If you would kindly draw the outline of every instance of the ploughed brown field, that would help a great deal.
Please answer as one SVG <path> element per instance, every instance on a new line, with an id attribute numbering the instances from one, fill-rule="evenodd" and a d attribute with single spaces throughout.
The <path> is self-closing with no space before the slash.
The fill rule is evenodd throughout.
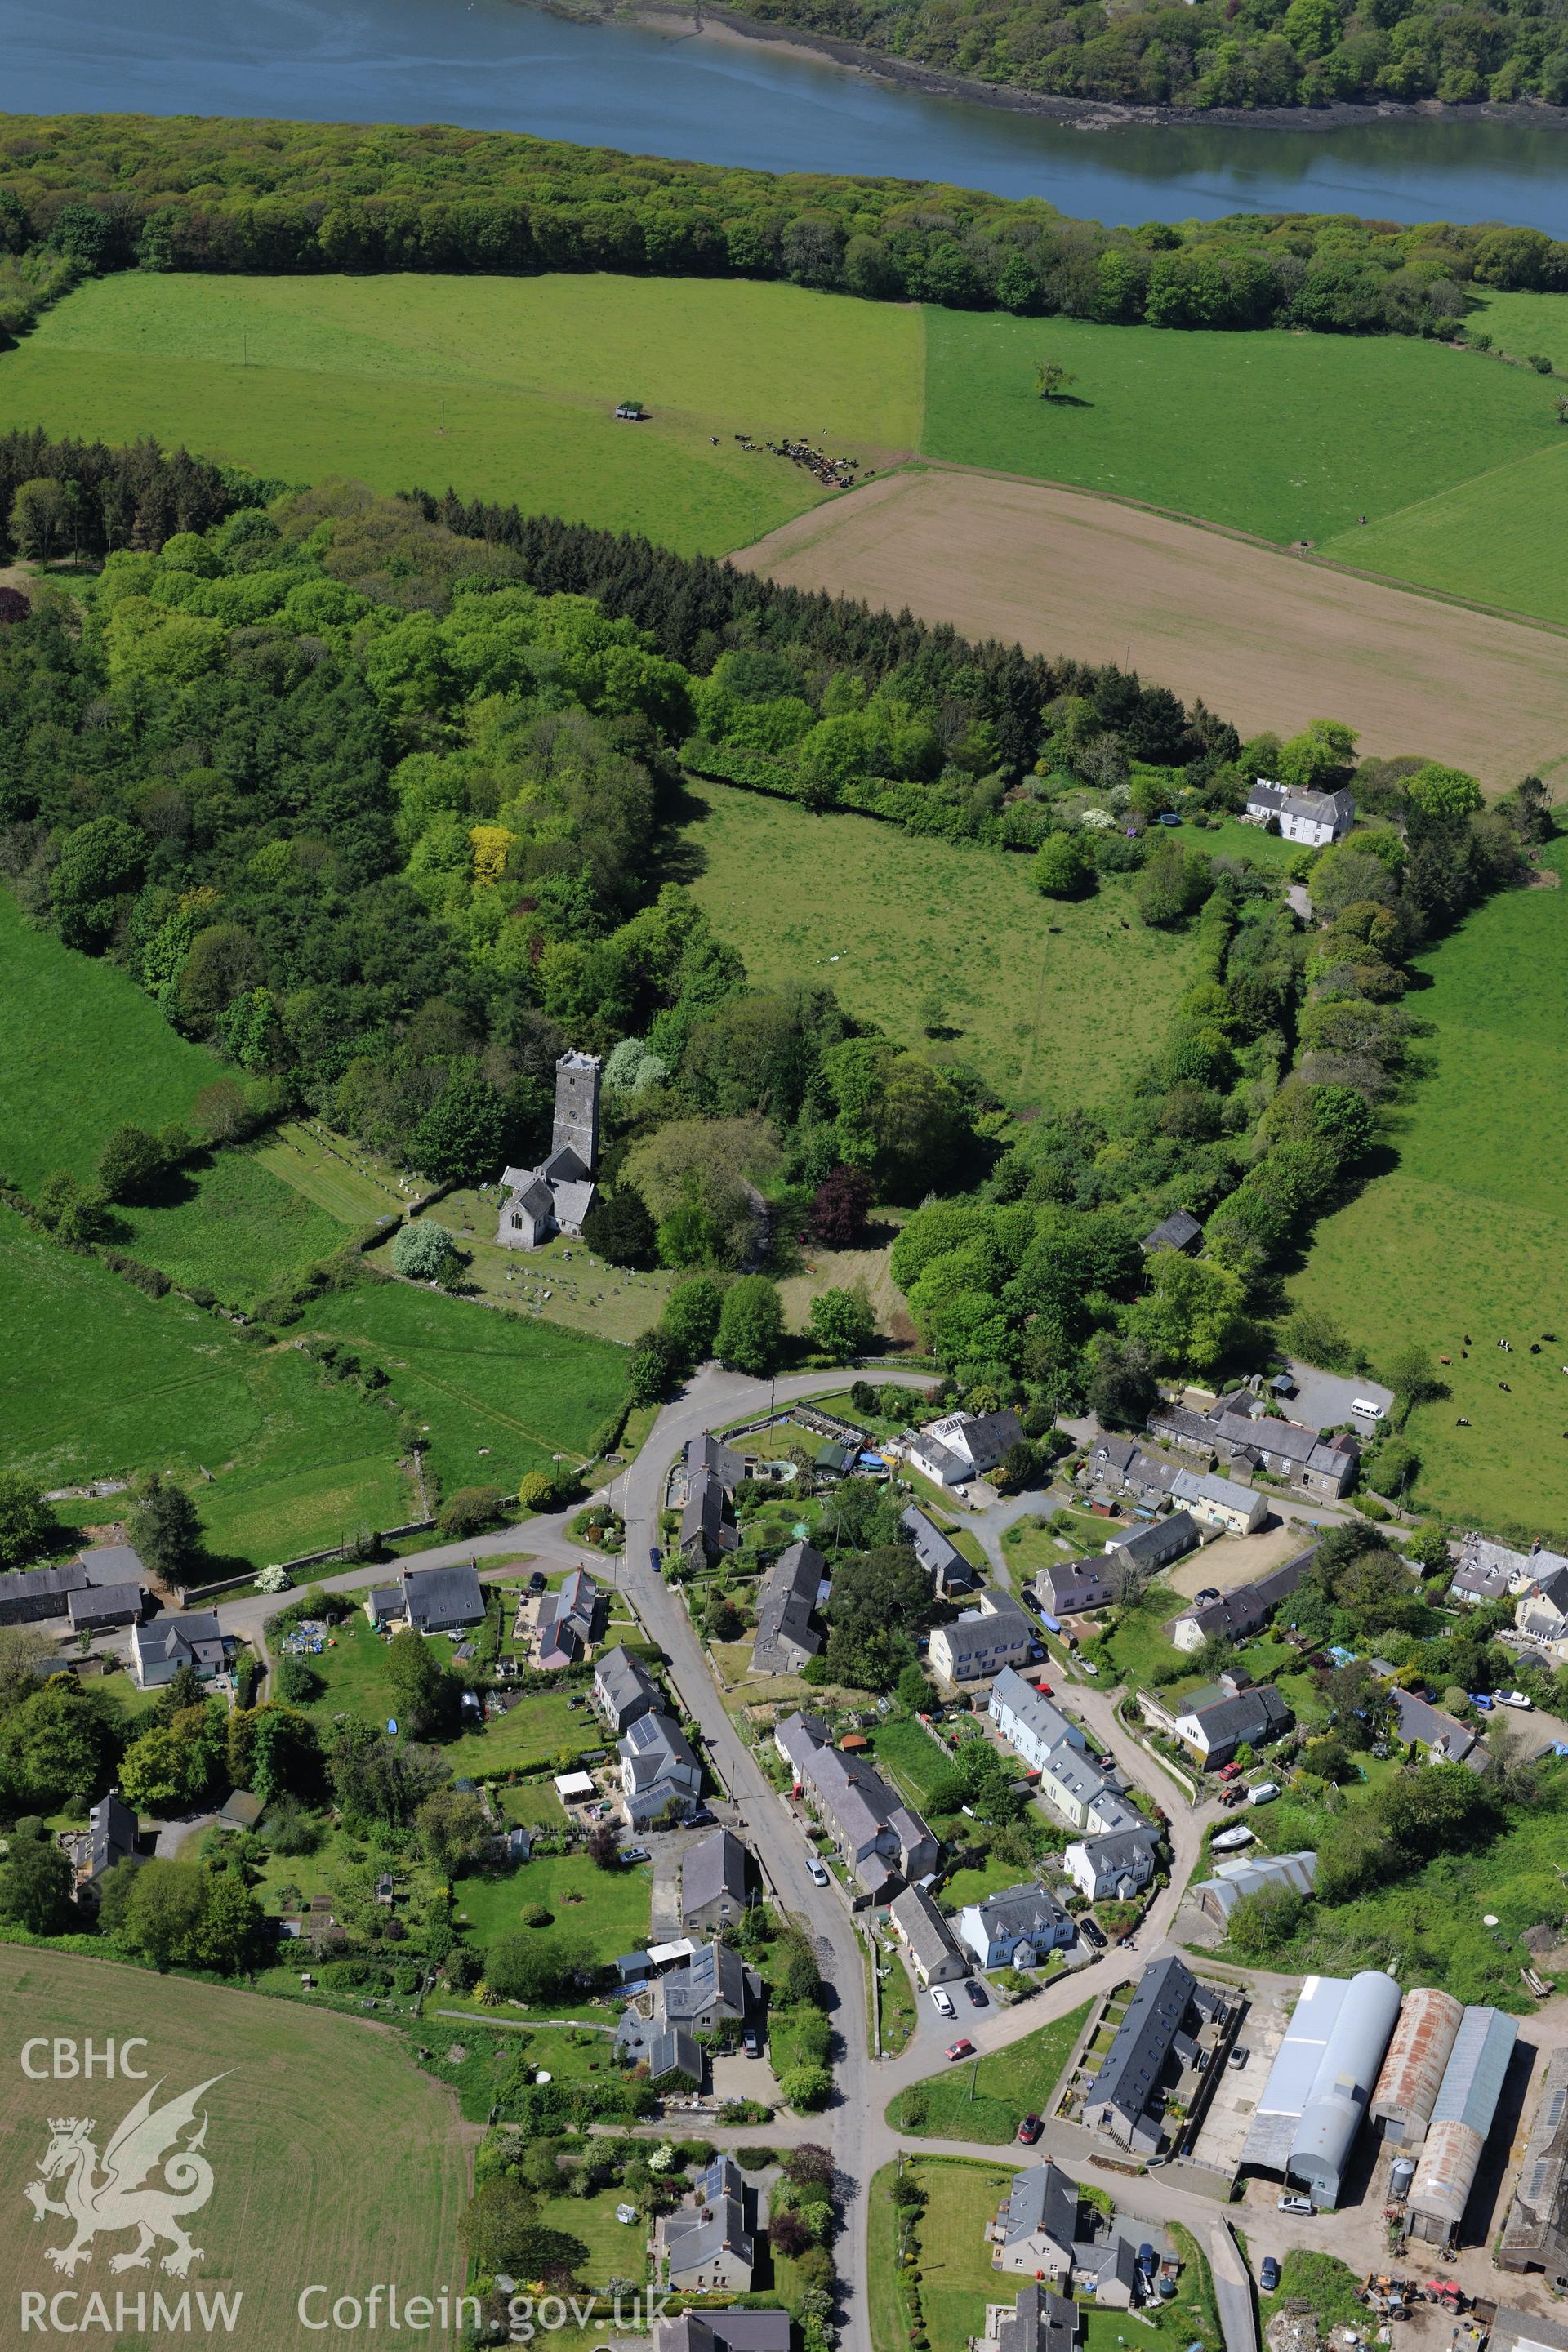
<path id="1" fill-rule="evenodd" d="M 800 588 L 823 589 L 955 626 L 971 637 L 1020 641 L 1027 650 L 1123 665 L 1222 713 L 1246 735 L 1269 729 L 1286 734 L 1323 715 L 1356 728 L 1363 754 L 1426 753 L 1469 771 L 1496 791 L 1533 771 L 1568 793 L 1568 643 L 1561 635 L 1461 608 L 1093 495 L 957 468 L 924 467 L 887 477 L 787 523 L 731 561 Z"/>

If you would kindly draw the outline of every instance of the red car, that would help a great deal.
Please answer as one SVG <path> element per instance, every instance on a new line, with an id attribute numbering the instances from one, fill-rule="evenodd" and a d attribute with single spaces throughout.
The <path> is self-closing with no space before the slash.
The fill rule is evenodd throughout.
<path id="1" fill-rule="evenodd" d="M 1039 2140 L 1043 2128 L 1043 2120 L 1037 2114 L 1028 2114 L 1022 2118 L 1018 2126 L 1016 2136 L 1018 2142 L 1031 2147 Z"/>
<path id="2" fill-rule="evenodd" d="M 1241 1772 L 1243 1768 L 1237 1763 L 1233 1761 L 1221 1768 L 1217 1777 L 1224 1780 L 1231 1780 Z"/>
<path id="3" fill-rule="evenodd" d="M 947 2048 L 945 2055 L 951 2061 L 958 2061 L 976 2054 L 973 2043 L 968 2038 L 961 2038 Z"/>
<path id="4" fill-rule="evenodd" d="M 1053 1695 L 1050 1684 L 1043 1679 L 1037 1679 L 1034 1686 L 1038 1693 L 1049 1696 Z"/>

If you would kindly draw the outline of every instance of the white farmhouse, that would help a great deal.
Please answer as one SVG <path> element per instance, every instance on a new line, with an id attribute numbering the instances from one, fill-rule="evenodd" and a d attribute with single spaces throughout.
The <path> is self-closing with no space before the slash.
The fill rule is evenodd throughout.
<path id="1" fill-rule="evenodd" d="M 1323 846 L 1338 839 L 1350 830 L 1354 819 L 1354 799 L 1347 789 L 1328 793 L 1297 790 L 1260 778 L 1256 781 L 1248 795 L 1245 814 L 1247 821 L 1264 825 L 1276 820 L 1281 837 L 1310 846 Z"/>

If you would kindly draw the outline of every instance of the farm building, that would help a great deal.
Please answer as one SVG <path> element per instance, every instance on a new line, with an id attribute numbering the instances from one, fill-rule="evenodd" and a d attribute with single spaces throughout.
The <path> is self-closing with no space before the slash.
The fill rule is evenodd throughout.
<path id="1" fill-rule="evenodd" d="M 953 1684 L 980 1679 L 1026 1662 L 1034 1635 L 1028 1620 L 1014 1597 L 994 1588 L 985 1588 L 978 1594 L 977 1606 L 949 1623 L 934 1627 L 930 1637 L 929 1658 L 934 1670 Z"/>
<path id="2" fill-rule="evenodd" d="M 951 1927 L 925 1890 L 918 1885 L 906 1887 L 889 1905 L 889 1916 L 894 1931 L 906 1949 L 921 1987 L 959 1980 L 970 1973 L 970 1961 L 955 1941 Z"/>
<path id="3" fill-rule="evenodd" d="M 1269 1505 L 1264 1493 L 1216 1474 L 1177 1470 L 1171 1487 L 1172 1500 L 1200 1523 L 1239 1537 L 1254 1533 L 1268 1516 Z"/>
<path id="4" fill-rule="evenodd" d="M 1493 2008 L 1469 2007 L 1465 2010 L 1432 2111 L 1431 2119 L 1405 2211 L 1409 2235 L 1448 2248 L 1457 2240 L 1518 2036 L 1517 2021 Z"/>
<path id="5" fill-rule="evenodd" d="M 1315 1545 L 1250 1582 L 1236 1587 L 1217 1599 L 1180 1614 L 1171 1624 L 1173 1645 L 1184 1652 L 1194 1651 L 1214 1635 L 1237 1643 L 1248 1639 L 1268 1622 L 1278 1605 L 1296 1591 L 1316 1553 Z"/>
<path id="6" fill-rule="evenodd" d="M 1348 1980 L 1308 1976 L 1264 2088 L 1242 2153 L 1244 2166 L 1286 2176 L 1305 2187 L 1321 2209 L 1334 2209 L 1344 2170 L 1399 2016 L 1400 1990 L 1391 1976 L 1370 1969 Z"/>
<path id="7" fill-rule="evenodd" d="M 1213 1877 L 1196 1884 L 1191 1891 L 1204 1911 L 1224 1927 L 1240 1899 L 1280 1885 L 1304 1895 L 1312 1894 L 1318 1856 L 1314 1851 L 1304 1850 L 1275 1856 L 1241 1857 L 1216 1863 Z"/>
<path id="8" fill-rule="evenodd" d="M 1450 1994 L 1438 1988 L 1419 1988 L 1407 1994 L 1369 2107 L 1369 2121 L 1381 2126 L 1384 2137 L 1408 2150 L 1421 2147 L 1464 2011 L 1462 2005 Z"/>
<path id="9" fill-rule="evenodd" d="M 1337 840 L 1351 829 L 1354 819 L 1354 799 L 1348 789 L 1329 793 L 1297 790 L 1259 777 L 1249 792 L 1245 812 L 1245 821 L 1262 825 L 1276 824 L 1281 837 L 1310 846 L 1323 846 Z"/>
<path id="10" fill-rule="evenodd" d="M 1568 2287 L 1568 2048 L 1553 2051 L 1545 2066 L 1514 2198 L 1494 2258 L 1498 2268 L 1517 2273 L 1539 2269 L 1557 2289 Z"/>
<path id="11" fill-rule="evenodd" d="M 828 1571 L 826 1558 L 810 1543 L 803 1540 L 791 1543 L 775 1559 L 763 1580 L 757 1605 L 757 1629 L 752 1654 L 752 1671 L 763 1674 L 795 1674 L 825 1648 L 825 1637 L 811 1621 Z"/>

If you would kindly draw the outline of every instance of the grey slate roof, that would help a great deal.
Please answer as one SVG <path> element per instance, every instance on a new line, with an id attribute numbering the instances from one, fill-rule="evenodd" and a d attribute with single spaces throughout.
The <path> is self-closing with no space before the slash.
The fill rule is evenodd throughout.
<path id="1" fill-rule="evenodd" d="M 117 1585 L 129 1582 L 145 1583 L 147 1572 L 139 1554 L 128 1544 L 85 1548 L 79 1556 L 81 1567 L 90 1585 Z"/>
<path id="2" fill-rule="evenodd" d="M 1110 2105 L 1132 2125 L 1146 2112 L 1196 1990 L 1196 1980 L 1183 1960 L 1172 1955 L 1145 1969 L 1088 2096 L 1089 2105 Z"/>
<path id="3" fill-rule="evenodd" d="M 962 1660 L 989 1653 L 1002 1641 L 1013 1643 L 1034 1638 L 1028 1619 L 1013 1596 L 995 1588 L 985 1588 L 979 1597 L 986 1605 L 964 1612 L 941 1629 L 956 1668 Z"/>
<path id="4" fill-rule="evenodd" d="M 901 1513 L 900 1524 L 910 1536 L 920 1566 L 941 1586 L 950 1583 L 973 1584 L 976 1572 L 948 1538 L 919 1507 L 911 1504 Z"/>
<path id="5" fill-rule="evenodd" d="M 689 2311 L 679 2317 L 661 2319 L 656 2326 L 652 2352 L 790 2352 L 791 2317 L 784 2310 L 738 2308 L 703 2312 Z"/>
<path id="6" fill-rule="evenodd" d="M 910 1953 L 929 1974 L 957 1960 L 966 1975 L 969 1966 L 967 1956 L 961 1950 L 949 1924 L 924 1888 L 917 1885 L 906 1887 L 889 1906 L 890 1917 Z"/>
<path id="7" fill-rule="evenodd" d="M 1394 1685 L 1388 1693 L 1396 1713 L 1400 1738 L 1408 1741 L 1418 1741 L 1430 1748 L 1445 1741 L 1449 1760 L 1463 1760 L 1477 1745 L 1474 1734 L 1457 1719 L 1409 1692 Z"/>
<path id="8" fill-rule="evenodd" d="M 1185 1251 L 1202 1237 L 1203 1228 L 1201 1223 L 1184 1209 L 1178 1209 L 1163 1220 L 1143 1237 L 1141 1246 L 1146 1254 L 1152 1255 L 1163 1250 Z"/>
<path id="9" fill-rule="evenodd" d="M 722 1484 L 711 1470 L 700 1466 L 689 1479 L 687 1498 L 682 1513 L 679 1541 L 682 1552 L 698 1541 L 710 1559 L 725 1549 L 734 1549 L 740 1540 L 734 1528 L 726 1522 L 726 1494 Z"/>
<path id="10" fill-rule="evenodd" d="M 684 1967 L 671 1971 L 659 1980 L 658 2000 L 668 2022 L 705 2026 L 719 2019 L 741 2020 L 746 2012 L 748 1990 L 745 1966 L 737 1952 L 718 1941 L 698 1946 Z"/>
<path id="11" fill-rule="evenodd" d="M 1031 2282 L 1018 2292 L 1013 2312 L 1004 2314 L 998 2322 L 994 2339 L 998 2352 L 1071 2352 L 1077 2336 L 1078 2309 L 1074 2303 L 1052 2292 L 1039 2282 Z"/>
<path id="12" fill-rule="evenodd" d="M 1076 1559 L 1047 1562 L 1036 1580 L 1036 1591 L 1050 1613 L 1057 1617 L 1106 1605 L 1116 1598 L 1108 1557 L 1102 1553 Z"/>
<path id="13" fill-rule="evenodd" d="M 704 1468 L 731 1493 L 746 1475 L 743 1457 L 710 1433 L 706 1433 L 700 1437 L 689 1441 L 684 1453 L 689 1474 Z"/>
<path id="14" fill-rule="evenodd" d="M 1015 2245 L 1042 2234 L 1069 2260 L 1078 2233 L 1079 2193 L 1076 2181 L 1048 2158 L 1016 2174 L 1007 2200 L 997 2214 L 1003 2245 Z"/>
<path id="15" fill-rule="evenodd" d="M 682 1916 L 688 1916 L 727 1896 L 738 1911 L 745 1906 L 747 1849 L 731 1831 L 721 1826 L 689 1848 L 681 1864 L 680 1895 Z"/>
<path id="16" fill-rule="evenodd" d="M 223 1638 L 216 1613 L 209 1611 L 164 1615 L 139 1627 L 134 1636 L 143 1663 L 162 1663 L 172 1659 L 176 1664 L 205 1663 L 221 1665 L 224 1654 Z"/>
<path id="17" fill-rule="evenodd" d="M 143 1588 L 135 1582 L 79 1587 L 68 1595 L 68 1610 L 72 1626 L 117 1621 L 127 1622 L 140 1616 L 143 1600 Z"/>
<path id="18" fill-rule="evenodd" d="M 1152 1823 L 1144 1828 L 1123 1830 L 1082 1838 L 1072 1843 L 1081 1847 L 1099 1874 L 1125 1870 L 1153 1856 L 1158 1848 L 1158 1832 Z"/>
<path id="19" fill-rule="evenodd" d="M 655 1712 L 660 1704 L 658 1688 L 640 1659 L 619 1643 L 597 1658 L 595 1664 L 595 1685 L 602 1702 L 619 1728 L 631 1720 L 635 1714 Z"/>
<path id="20" fill-rule="evenodd" d="M 1108 1539 L 1108 1555 L 1116 1554 L 1134 1561 L 1142 1569 L 1161 1569 L 1196 1547 L 1202 1532 L 1189 1512 L 1182 1509 L 1166 1517 Z"/>
<path id="21" fill-rule="evenodd" d="M 1236 1587 L 1215 1601 L 1181 1612 L 1182 1620 L 1192 1619 L 1205 1639 L 1215 1633 L 1236 1638 L 1255 1633 L 1268 1618 L 1279 1602 L 1298 1589 L 1318 1550 L 1315 1544 L 1247 1584 Z"/>
<path id="22" fill-rule="evenodd" d="M 1031 1883 L 998 1892 L 975 1906 L 991 1935 L 1030 1940 L 1037 1934 L 1048 1936 L 1054 1940 L 1067 1915 L 1062 1906 L 1043 1888 Z"/>
<path id="23" fill-rule="evenodd" d="M 816 1656 L 825 1646 L 823 1635 L 812 1625 L 811 1615 L 828 1566 L 823 1555 L 804 1539 L 788 1545 L 768 1570 L 759 1593 L 757 1628 L 751 1664 L 759 1672 L 793 1672 L 802 1657 Z"/>
<path id="24" fill-rule="evenodd" d="M 476 1568 L 469 1562 L 446 1567 L 404 1570 L 401 1580 L 409 1619 L 416 1630 L 481 1622 L 487 1609 Z"/>
<path id="25" fill-rule="evenodd" d="M 1205 1735 L 1207 1753 L 1225 1744 L 1254 1746 L 1277 1737 L 1289 1720 L 1289 1708 L 1280 1693 L 1271 1685 L 1259 1685 L 1195 1711 L 1195 1719 Z"/>
<path id="26" fill-rule="evenodd" d="M 641 1790 L 668 1778 L 689 1775 L 693 1788 L 699 1784 L 700 1769 L 697 1758 L 676 1721 L 658 1712 L 643 1715 L 628 1725 L 618 1744 L 618 1753 L 623 1762 L 630 1767 L 629 1786 Z"/>

